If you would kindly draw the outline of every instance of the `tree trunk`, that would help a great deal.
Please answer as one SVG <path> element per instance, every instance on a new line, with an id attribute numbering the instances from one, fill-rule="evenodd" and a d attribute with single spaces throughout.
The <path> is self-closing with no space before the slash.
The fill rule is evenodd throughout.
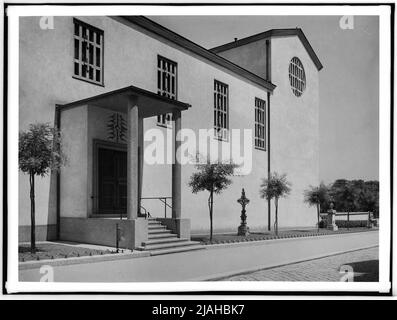
<path id="1" fill-rule="evenodd" d="M 321 204 L 317 203 L 317 231 L 319 234 L 319 230 L 320 226 L 319 228 L 320 218 L 320 205 Z"/>
<path id="2" fill-rule="evenodd" d="M 213 190 L 211 190 L 208 199 L 209 214 L 210 218 L 210 241 L 212 241 L 213 235 Z"/>
<path id="3" fill-rule="evenodd" d="M 275 198 L 275 233 L 277 237 L 278 234 L 278 198 Z"/>
<path id="4" fill-rule="evenodd" d="M 272 200 L 268 199 L 268 204 L 267 202 L 268 208 L 268 231 L 271 231 L 271 201 Z"/>
<path id="5" fill-rule="evenodd" d="M 213 237 L 213 190 L 211 190 L 210 197 L 210 241 L 212 241 Z"/>
<path id="6" fill-rule="evenodd" d="M 35 184 L 34 173 L 30 173 L 30 191 L 31 211 L 31 253 L 35 253 L 36 249 L 35 242 Z"/>

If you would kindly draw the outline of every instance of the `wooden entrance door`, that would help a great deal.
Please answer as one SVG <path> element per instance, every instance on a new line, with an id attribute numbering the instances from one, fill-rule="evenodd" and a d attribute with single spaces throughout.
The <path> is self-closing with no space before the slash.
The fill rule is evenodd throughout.
<path id="1" fill-rule="evenodd" d="M 99 212 L 103 214 L 126 214 L 127 202 L 127 183 L 126 179 L 127 175 L 127 153 L 124 151 L 115 150 L 103 148 L 99 148 L 98 151 L 98 198 Z"/>

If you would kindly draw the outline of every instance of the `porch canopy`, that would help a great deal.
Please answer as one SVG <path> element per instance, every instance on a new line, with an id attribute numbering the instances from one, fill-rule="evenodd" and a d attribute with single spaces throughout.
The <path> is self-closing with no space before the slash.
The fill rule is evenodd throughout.
<path id="1" fill-rule="evenodd" d="M 168 98 L 146 90 L 133 86 L 129 86 L 124 88 L 119 89 L 95 96 L 72 102 L 61 106 L 61 109 L 71 108 L 84 105 L 93 105 L 118 112 L 126 112 L 128 104 L 133 100 L 139 99 L 139 117 L 146 118 L 167 113 L 171 113 L 177 110 L 182 111 L 188 109 L 192 105 L 175 100 L 173 100 Z"/>
<path id="2" fill-rule="evenodd" d="M 169 113 L 173 114 L 174 163 L 172 165 L 172 219 L 181 219 L 181 165 L 176 159 L 181 158 L 177 154 L 181 142 L 177 138 L 177 134 L 181 129 L 181 111 L 187 110 L 190 106 L 189 104 L 167 98 L 146 90 L 133 86 L 123 88 L 106 93 L 58 106 L 61 115 L 62 110 L 68 109 L 85 105 L 92 105 L 127 114 L 128 129 L 127 140 L 127 219 L 134 219 L 138 218 L 140 207 L 142 176 L 143 154 L 143 119 L 146 118 Z"/>

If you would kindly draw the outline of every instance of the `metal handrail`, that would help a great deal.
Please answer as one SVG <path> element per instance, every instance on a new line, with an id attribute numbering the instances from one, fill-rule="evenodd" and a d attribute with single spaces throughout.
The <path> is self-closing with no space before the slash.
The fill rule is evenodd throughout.
<path id="1" fill-rule="evenodd" d="M 164 205 L 164 218 L 167 218 L 167 208 L 168 206 L 171 210 L 172 208 L 172 204 L 171 206 L 168 202 L 167 204 L 167 199 L 172 199 L 172 197 L 164 196 L 160 196 L 162 197 L 141 197 L 140 200 L 160 200 Z"/>
<path id="2" fill-rule="evenodd" d="M 342 216 L 351 215 L 349 216 L 358 215 L 365 215 L 372 214 L 372 212 L 368 212 L 369 211 L 365 212 L 340 212 L 335 214 L 335 216 Z"/>
<path id="3" fill-rule="evenodd" d="M 144 210 L 145 219 L 150 218 L 151 217 L 150 212 L 147 211 L 147 210 L 144 206 L 140 205 L 140 208 Z"/>
<path id="4" fill-rule="evenodd" d="M 341 212 L 335 213 L 335 217 L 340 216 L 347 216 L 347 228 L 349 231 L 350 227 L 350 216 L 365 215 L 367 216 L 367 221 L 369 226 L 371 223 L 371 217 L 373 217 L 373 212 L 369 211 L 363 212 L 352 212 L 346 211 L 348 212 Z M 324 217 L 328 214 L 326 213 L 320 213 L 320 216 Z"/>

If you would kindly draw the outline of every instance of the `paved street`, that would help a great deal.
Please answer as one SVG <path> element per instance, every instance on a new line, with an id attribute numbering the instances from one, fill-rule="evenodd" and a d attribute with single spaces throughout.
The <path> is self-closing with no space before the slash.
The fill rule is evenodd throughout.
<path id="1" fill-rule="evenodd" d="M 150 282 L 173 281 L 189 281 L 210 280 L 233 275 L 244 272 L 246 273 L 272 267 L 318 258 L 349 251 L 377 246 L 379 242 L 379 231 L 374 231 L 366 232 L 302 238 L 285 239 L 261 241 L 229 245 L 203 246 L 208 248 L 203 250 L 140 258 L 60 266 L 54 266 L 54 281 L 69 282 L 81 281 L 86 282 Z M 39 269 L 19 270 L 19 281 L 40 281 L 41 275 Z"/>
<path id="2" fill-rule="evenodd" d="M 220 280 L 229 281 L 340 281 L 343 276 L 346 281 L 346 271 L 345 265 L 352 267 L 353 275 L 353 281 L 378 281 L 379 264 L 378 259 L 378 247 L 360 250 L 299 263 L 291 264 L 287 265 L 229 277 Z"/>

